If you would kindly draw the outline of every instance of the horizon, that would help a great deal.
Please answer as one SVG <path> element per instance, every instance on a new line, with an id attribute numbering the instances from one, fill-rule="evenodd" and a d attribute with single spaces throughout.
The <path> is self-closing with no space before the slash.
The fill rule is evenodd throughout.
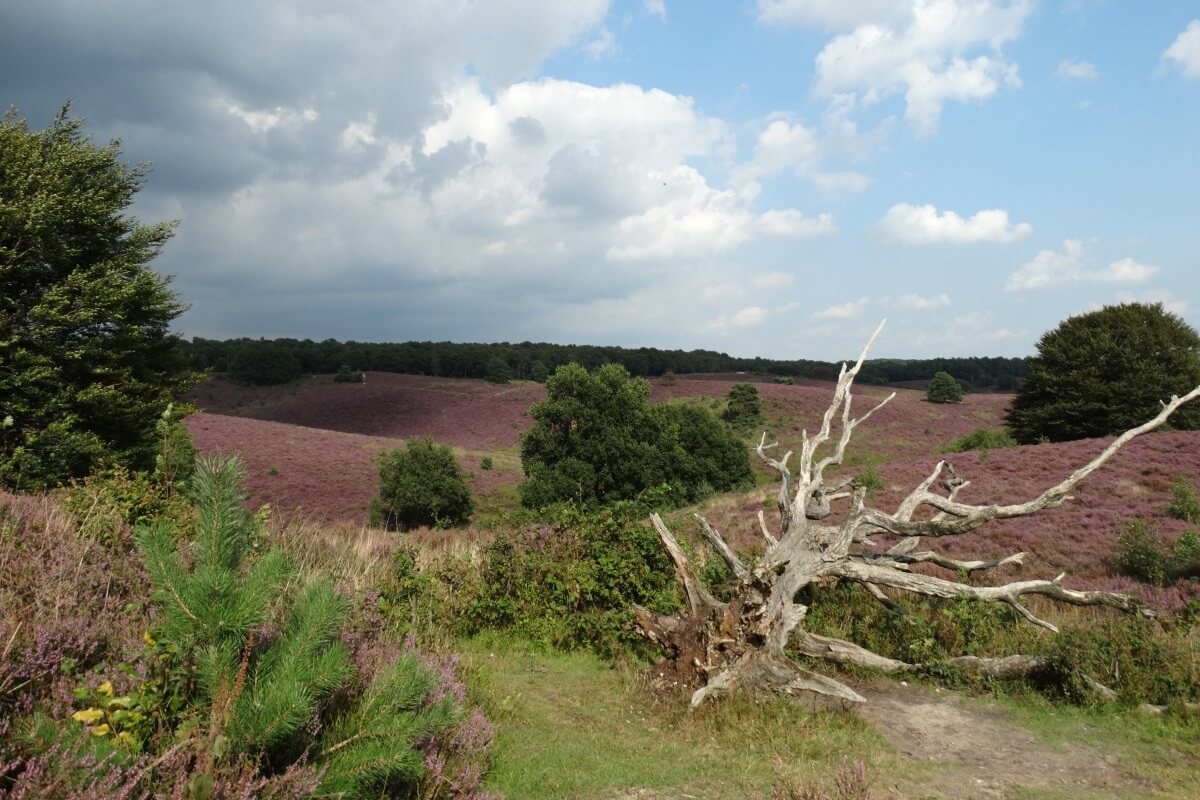
<path id="1" fill-rule="evenodd" d="M 51 0 L 7 9 L 0 33 L 0 96 L 38 129 L 69 99 L 94 141 L 121 140 L 123 159 L 154 164 L 132 211 L 142 222 L 181 219 L 179 230 L 155 263 L 190 308 L 176 323 L 184 338 L 298 338 L 373 341 L 537 342 L 726 353 L 737 358 L 837 361 L 858 352 L 881 317 L 890 320 L 870 359 L 1030 358 L 1041 335 L 1071 315 L 1119 302 L 1158 302 L 1196 328 L 1200 319 L 1200 163 L 1193 144 L 1200 125 L 1200 10 L 1183 4 L 1146 8 L 1081 0 L 913 0 L 904 3 L 765 0 L 729 6 L 638 0 L 463 5 L 399 0 L 327 13 L 285 1 L 182 10 L 130 0 L 96 6 Z"/>

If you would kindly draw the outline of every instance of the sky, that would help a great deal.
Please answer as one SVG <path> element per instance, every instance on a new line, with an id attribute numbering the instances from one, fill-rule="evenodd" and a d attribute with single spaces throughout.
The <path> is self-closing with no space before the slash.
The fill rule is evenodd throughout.
<path id="1" fill-rule="evenodd" d="M 97 142 L 120 138 L 125 159 L 154 165 L 132 213 L 145 222 L 179 219 L 178 233 L 155 263 L 190 308 L 175 325 L 184 336 L 555 342 L 718 350 L 742 357 L 851 359 L 880 320 L 888 319 L 872 356 L 1031 355 L 1039 337 L 1066 317 L 1117 302 L 1154 301 L 1200 327 L 1200 2 L 1091 0 L 692 0 L 291 0 L 169 2 L 162 0 L 0 0 L 0 99 L 40 129 L 68 99 Z"/>

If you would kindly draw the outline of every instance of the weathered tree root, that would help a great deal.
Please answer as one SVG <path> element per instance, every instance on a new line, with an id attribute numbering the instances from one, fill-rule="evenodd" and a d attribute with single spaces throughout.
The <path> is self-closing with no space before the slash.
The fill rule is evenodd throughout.
<path id="1" fill-rule="evenodd" d="M 744 563 L 712 525 L 697 515 L 704 536 L 738 581 L 729 602 L 717 601 L 700 580 L 671 532 L 657 513 L 650 518 L 684 589 L 687 609 L 679 616 L 658 615 L 640 607 L 635 609 L 636 628 L 663 648 L 677 673 L 698 687 L 690 700 L 693 708 L 712 697 L 739 690 L 825 698 L 844 703 L 865 702 L 862 696 L 839 681 L 805 669 L 787 654 L 790 648 L 804 657 L 896 673 L 926 666 L 884 657 L 854 643 L 805 631 L 802 626 L 809 607 L 795 601 L 801 589 L 842 581 L 859 584 L 892 610 L 903 608 L 882 587 L 928 597 L 963 598 L 1007 604 L 1026 620 L 1056 633 L 1057 626 L 1034 615 L 1021 601 L 1026 595 L 1041 595 L 1067 604 L 1107 606 L 1127 613 L 1149 613 L 1128 595 L 1099 591 L 1077 591 L 1062 587 L 1063 574 L 1051 580 L 1024 580 L 996 586 L 980 586 L 910 571 L 913 564 L 930 563 L 962 574 L 1023 564 L 1024 552 L 989 561 L 954 559 L 930 550 L 916 550 L 922 540 L 967 534 L 992 520 L 1025 517 L 1069 500 L 1072 489 L 1134 438 L 1161 425 L 1183 404 L 1200 396 L 1200 386 L 1181 397 L 1172 397 L 1153 419 L 1118 436 L 1100 454 L 1059 483 L 1025 503 L 977 505 L 960 502 L 956 497 L 967 482 L 944 460 L 890 513 L 866 506 L 863 489 L 846 490 L 848 483 L 826 485 L 824 471 L 841 463 L 854 429 L 894 397 L 894 392 L 861 417 L 851 417 L 851 386 L 882 323 L 851 368 L 843 364 L 830 404 L 815 435 L 804 433 L 797 469 L 791 469 L 792 451 L 773 459 L 764 433 L 755 452 L 782 477 L 776 501 L 781 521 L 779 534 L 771 531 L 761 510 L 757 519 L 766 544 L 765 553 L 750 564 Z M 995 678 L 1027 678 L 1049 669 L 1047 660 L 1022 654 L 996 658 L 965 656 L 949 659 L 950 666 Z M 868 551 L 871 533 L 904 537 L 886 552 Z M 838 525 L 821 524 L 831 513 L 832 502 L 849 500 L 846 518 Z M 925 506 L 935 513 L 928 519 L 913 518 Z M 819 459 L 816 451 L 826 445 L 832 450 Z"/>

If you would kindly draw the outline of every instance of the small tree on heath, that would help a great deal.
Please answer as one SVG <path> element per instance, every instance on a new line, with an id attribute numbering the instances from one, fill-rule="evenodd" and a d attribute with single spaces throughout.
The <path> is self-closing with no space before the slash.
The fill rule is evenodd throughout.
<path id="1" fill-rule="evenodd" d="M 928 401 L 936 403 L 957 403 L 963 400 L 963 391 L 961 386 L 955 378 L 945 371 L 934 374 L 927 388 L 926 397 Z"/>
<path id="2" fill-rule="evenodd" d="M 474 504 L 461 470 L 450 449 L 427 438 L 410 440 L 404 448 L 398 448 L 380 456 L 377 462 L 380 473 L 379 491 L 371 504 L 371 522 L 391 529 L 408 530 L 422 526 L 445 528 L 466 526 L 474 509 Z"/>

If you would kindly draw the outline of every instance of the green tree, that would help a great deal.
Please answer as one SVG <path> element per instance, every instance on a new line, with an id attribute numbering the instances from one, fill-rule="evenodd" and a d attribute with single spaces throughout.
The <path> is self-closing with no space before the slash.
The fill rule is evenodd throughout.
<path id="1" fill-rule="evenodd" d="M 460 468 L 449 448 L 428 438 L 410 440 L 404 448 L 398 448 L 380 456 L 377 462 L 380 473 L 379 490 L 371 505 L 372 522 L 392 529 L 408 530 L 422 526 L 445 528 L 466 525 L 474 509 L 474 504 Z"/>
<path id="2" fill-rule="evenodd" d="M 727 396 L 727 405 L 721 417 L 736 429 L 747 430 L 761 424 L 763 419 L 761 402 L 757 388 L 751 383 L 736 383 L 730 390 Z"/>
<path id="3" fill-rule="evenodd" d="M 926 398 L 929 402 L 940 403 L 957 403 L 963 400 L 963 388 L 956 379 L 948 373 L 943 371 L 934 375 L 927 387 Z"/>
<path id="4" fill-rule="evenodd" d="M 606 364 L 590 373 L 577 363 L 561 366 L 547 382 L 547 396 L 529 410 L 534 423 L 521 442 L 522 463 L 526 476 L 520 488 L 523 506 L 537 508 L 561 501 L 572 501 L 582 505 L 605 504 L 634 497 L 646 490 L 666 484 L 678 484 L 690 500 L 712 491 L 724 491 L 749 482 L 752 478 L 746 448 L 706 410 L 692 406 L 672 404 L 653 406 L 648 403 L 649 385 L 644 379 L 631 378 L 627 370 L 619 364 Z"/>
<path id="5" fill-rule="evenodd" d="M 302 365 L 290 347 L 278 340 L 246 340 L 233 352 L 229 366 L 229 374 L 232 379 L 240 383 L 251 385 L 274 385 L 287 383 L 301 376 L 302 372 Z"/>
<path id="6" fill-rule="evenodd" d="M 1019 442 L 1064 441 L 1115 434 L 1137 425 L 1159 412 L 1160 404 L 1174 394 L 1182 395 L 1200 383 L 1200 338 L 1195 330 L 1157 304 L 1128 303 L 1069 318 L 1040 338 L 1037 353 L 1007 416 L 1007 424 Z M 1193 403 L 1178 410 L 1170 421 L 1175 428 L 1188 429 L 1200 428 L 1200 406 Z"/>
<path id="7" fill-rule="evenodd" d="M 13 420 L 0 431 L 0 482 L 24 490 L 60 484 L 105 466 L 122 465 L 136 469 L 152 469 L 156 452 L 155 420 L 192 384 L 178 340 L 168 332 L 170 324 L 185 308 L 169 288 L 169 280 L 148 267 L 173 234 L 174 222 L 143 225 L 127 213 L 147 173 L 146 165 L 130 166 L 122 161 L 118 142 L 97 146 L 83 132 L 82 123 L 64 108 L 44 130 L 34 131 L 11 110 L 0 121 L 0 417 Z"/>
<path id="8" fill-rule="evenodd" d="M 498 384 L 506 384 L 511 380 L 513 372 L 506 359 L 499 355 L 494 355 L 487 360 L 486 367 L 485 378 L 488 382 Z"/>

